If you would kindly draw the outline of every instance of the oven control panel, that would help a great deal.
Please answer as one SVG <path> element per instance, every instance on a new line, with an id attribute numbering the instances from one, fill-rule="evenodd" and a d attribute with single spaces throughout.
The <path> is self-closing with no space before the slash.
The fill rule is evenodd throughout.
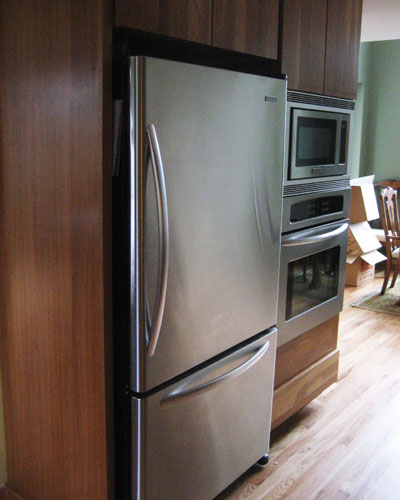
<path id="1" fill-rule="evenodd" d="M 344 189 L 321 192 L 309 193 L 297 196 L 283 197 L 282 228 L 282 233 L 285 234 L 293 231 L 331 222 L 349 217 L 350 207 L 350 187 Z"/>
<path id="2" fill-rule="evenodd" d="M 292 223 L 306 220 L 321 216 L 342 212 L 344 204 L 344 198 L 342 194 L 338 195 L 333 195 L 305 200 L 292 204 L 290 210 L 290 222 Z"/>

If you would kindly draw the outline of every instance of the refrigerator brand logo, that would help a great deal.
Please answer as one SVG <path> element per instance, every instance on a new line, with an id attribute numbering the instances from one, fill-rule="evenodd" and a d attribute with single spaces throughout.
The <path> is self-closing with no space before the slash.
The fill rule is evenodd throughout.
<path id="1" fill-rule="evenodd" d="M 277 102 L 278 99 L 276 97 L 266 96 L 265 96 L 264 100 L 267 102 Z"/>

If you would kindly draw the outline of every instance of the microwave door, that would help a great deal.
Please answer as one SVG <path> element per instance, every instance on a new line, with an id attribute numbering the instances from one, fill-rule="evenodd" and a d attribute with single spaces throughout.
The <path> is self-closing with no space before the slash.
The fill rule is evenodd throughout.
<path id="1" fill-rule="evenodd" d="M 293 109 L 291 118 L 290 165 L 290 179 L 299 179 L 335 175 L 340 175 L 344 172 L 338 172 L 340 134 L 339 134 L 341 123 L 341 114 L 310 110 L 300 109 Z"/>

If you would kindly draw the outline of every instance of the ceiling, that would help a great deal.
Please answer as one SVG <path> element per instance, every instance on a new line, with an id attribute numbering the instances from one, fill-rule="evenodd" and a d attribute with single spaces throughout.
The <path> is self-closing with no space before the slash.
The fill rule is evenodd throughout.
<path id="1" fill-rule="evenodd" d="M 361 42 L 370 41 L 400 39 L 400 0 L 363 0 L 362 24 L 361 29 Z"/>

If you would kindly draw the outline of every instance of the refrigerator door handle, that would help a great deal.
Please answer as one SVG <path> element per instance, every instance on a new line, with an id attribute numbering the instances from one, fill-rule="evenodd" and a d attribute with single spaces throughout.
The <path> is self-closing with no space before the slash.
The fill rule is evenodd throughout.
<path id="1" fill-rule="evenodd" d="M 160 406 L 166 406 L 174 403 L 208 391 L 218 386 L 224 382 L 244 373 L 260 360 L 270 347 L 270 340 L 261 345 L 252 357 L 237 367 L 221 375 L 214 379 L 189 389 L 183 390 L 179 387 L 169 394 L 163 397 L 160 402 Z M 209 370 L 213 370 L 212 366 Z"/>
<path id="2" fill-rule="evenodd" d="M 147 349 L 147 353 L 150 357 L 154 355 L 157 345 L 161 328 L 165 305 L 166 298 L 168 271 L 169 249 L 169 233 L 168 214 L 166 190 L 162 159 L 155 127 L 153 124 L 149 124 L 146 129 L 150 156 L 155 184 L 158 222 L 158 232 L 159 250 L 156 294 L 155 299 L 153 313 L 147 337 L 148 341 Z M 146 315 L 148 314 L 147 303 L 146 301 Z"/>

